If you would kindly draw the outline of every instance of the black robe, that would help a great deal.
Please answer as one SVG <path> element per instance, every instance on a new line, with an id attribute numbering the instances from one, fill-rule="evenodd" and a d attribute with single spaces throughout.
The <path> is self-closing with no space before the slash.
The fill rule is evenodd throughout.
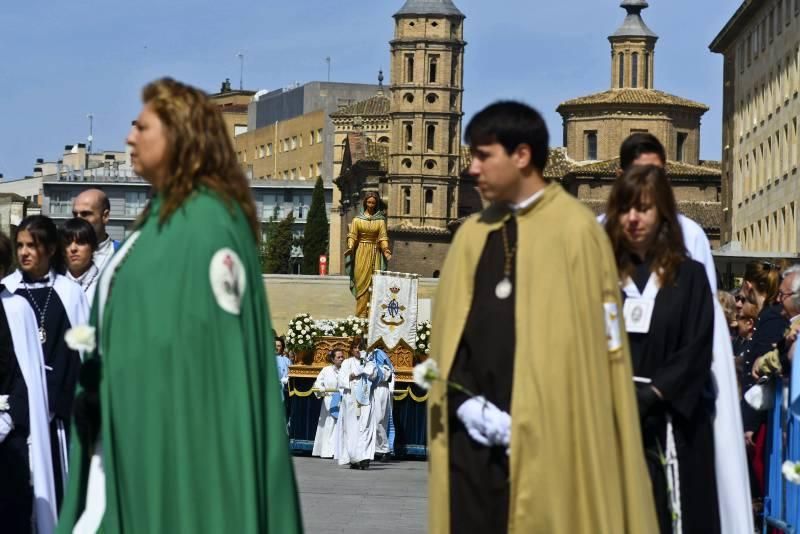
<path id="1" fill-rule="evenodd" d="M 662 533 L 671 533 L 671 517 L 665 472 L 658 455 L 666 449 L 667 415 L 671 416 L 678 458 L 683 534 L 714 534 L 720 532 L 714 456 L 713 416 L 714 402 L 711 373 L 714 317 L 713 298 L 703 264 L 687 259 L 679 267 L 674 283 L 661 288 L 657 294 L 649 331 L 645 334 L 629 334 L 634 376 L 652 379 L 652 385 L 662 393 L 663 400 L 650 398 L 650 402 L 640 402 L 640 415 L 644 448 L 653 486 L 654 497 Z M 649 266 L 640 264 L 633 279 L 641 292 L 650 276 Z M 637 384 L 637 396 L 641 401 L 647 397 L 644 389 L 647 385 Z"/>
<path id="2" fill-rule="evenodd" d="M 52 288 L 44 322 L 46 334 L 46 341 L 42 347 L 46 372 L 46 382 L 49 410 L 54 416 L 50 426 L 55 489 L 59 508 L 63 499 L 64 483 L 62 472 L 67 463 L 62 461 L 59 446 L 59 432 L 63 431 L 62 435 L 68 444 L 70 433 L 70 422 L 81 362 L 79 352 L 69 349 L 64 339 L 66 332 L 72 327 L 63 304 L 56 291 Z M 43 282 L 32 282 L 23 276 L 24 283 L 16 290 L 16 294 L 30 302 L 38 323 L 41 319 L 39 315 L 40 310 L 44 310 L 52 282 L 48 280 Z"/>
<path id="3" fill-rule="evenodd" d="M 12 338 L 4 308 L 0 305 L 0 395 L 8 395 L 9 413 L 15 427 L 0 445 L 0 531 L 10 534 L 31 532 L 33 494 L 31 485 L 27 439 L 29 432 L 29 414 L 27 388 L 14 351 Z"/>
<path id="4" fill-rule="evenodd" d="M 461 341 L 449 378 L 477 395 L 482 395 L 500 409 L 510 413 L 512 393 L 515 342 L 515 290 L 507 299 L 501 300 L 495 294 L 495 287 L 504 277 L 504 250 L 502 230 L 497 230 L 489 235 L 476 270 L 472 303 Z M 510 489 L 509 478 L 509 460 L 504 447 L 485 447 L 472 440 L 456 414 L 456 409 L 469 397 L 451 389 L 449 393 L 450 421 L 449 452 L 450 474 L 450 521 L 452 533 L 478 532 L 487 534 L 507 532 Z M 516 219 L 512 216 L 506 224 L 509 247 L 514 248 L 517 241 Z M 516 279 L 512 261 L 511 287 Z"/>

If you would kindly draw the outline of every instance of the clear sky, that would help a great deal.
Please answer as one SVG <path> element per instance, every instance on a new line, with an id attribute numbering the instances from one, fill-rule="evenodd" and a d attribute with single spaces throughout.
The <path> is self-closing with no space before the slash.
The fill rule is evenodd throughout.
<path id="1" fill-rule="evenodd" d="M 388 84 L 389 44 L 393 31 L 393 15 L 405 0 L 295 0 L 291 1 L 207 0 L 48 0 L 33 2 L 4 2 L 0 12 L 0 170 L 7 179 L 31 174 L 35 159 L 58 160 L 65 144 L 85 142 L 88 131 L 87 113 L 93 113 L 95 150 L 121 150 L 131 121 L 139 111 L 139 90 L 148 81 L 166 74 L 215 93 L 226 76 L 238 87 L 240 51 L 244 53 L 244 84 L 246 89 L 275 89 L 293 83 L 327 79 L 326 56 L 332 57 L 332 81 L 376 83 L 378 69 L 384 68 Z M 465 118 L 497 98 L 519 98 L 533 105 L 545 114 L 554 146 L 562 143 L 561 117 L 554 110 L 561 101 L 610 88 L 610 47 L 607 38 L 624 19 L 619 0 L 455 0 L 456 5 L 466 14 Z M 739 0 L 652 0 L 642 15 L 647 25 L 660 36 L 656 49 L 655 88 L 708 104 L 712 109 L 703 117 L 701 158 L 720 159 L 722 57 L 708 51 L 708 45 L 740 4 Z"/>

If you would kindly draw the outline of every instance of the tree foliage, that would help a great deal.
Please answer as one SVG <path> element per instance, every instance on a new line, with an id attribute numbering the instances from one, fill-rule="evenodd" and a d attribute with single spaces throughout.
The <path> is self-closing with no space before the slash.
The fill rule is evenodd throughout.
<path id="1" fill-rule="evenodd" d="M 304 232 L 302 274 L 312 275 L 318 273 L 318 265 L 319 257 L 328 252 L 329 238 L 329 226 L 326 211 L 323 182 L 321 176 L 316 182 Z"/>

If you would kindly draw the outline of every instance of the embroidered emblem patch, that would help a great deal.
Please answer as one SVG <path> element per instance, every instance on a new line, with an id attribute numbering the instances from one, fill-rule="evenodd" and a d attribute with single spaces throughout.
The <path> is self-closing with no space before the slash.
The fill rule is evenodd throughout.
<path id="1" fill-rule="evenodd" d="M 604 305 L 606 329 L 606 334 L 608 349 L 611 353 L 620 350 L 622 346 L 620 326 L 620 321 L 617 304 L 613 302 L 606 302 Z"/>
<path id="2" fill-rule="evenodd" d="M 239 315 L 246 284 L 246 275 L 244 267 L 238 255 L 232 250 L 228 248 L 223 248 L 216 252 L 212 258 L 209 270 L 210 285 L 218 305 L 224 310 L 235 315 Z"/>

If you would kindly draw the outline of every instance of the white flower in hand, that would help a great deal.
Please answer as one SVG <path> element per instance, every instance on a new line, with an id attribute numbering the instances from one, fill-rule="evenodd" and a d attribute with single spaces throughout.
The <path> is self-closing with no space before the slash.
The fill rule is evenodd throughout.
<path id="1" fill-rule="evenodd" d="M 9 395 L 0 395 L 0 412 L 8 411 L 10 408 L 10 406 L 8 402 Z"/>
<path id="2" fill-rule="evenodd" d="M 68 347 L 72 350 L 83 352 L 91 352 L 95 350 L 96 346 L 96 329 L 88 325 L 84 324 L 69 329 L 65 334 L 64 338 Z"/>
<path id="3" fill-rule="evenodd" d="M 782 468 L 782 472 L 787 481 L 791 482 L 791 483 L 800 485 L 800 463 L 795 463 L 788 460 L 783 463 Z"/>
<path id="4" fill-rule="evenodd" d="M 415 366 L 413 370 L 413 377 L 415 384 L 426 390 L 430 389 L 433 381 L 439 378 L 439 372 L 437 363 L 433 359 L 429 359 Z"/>

